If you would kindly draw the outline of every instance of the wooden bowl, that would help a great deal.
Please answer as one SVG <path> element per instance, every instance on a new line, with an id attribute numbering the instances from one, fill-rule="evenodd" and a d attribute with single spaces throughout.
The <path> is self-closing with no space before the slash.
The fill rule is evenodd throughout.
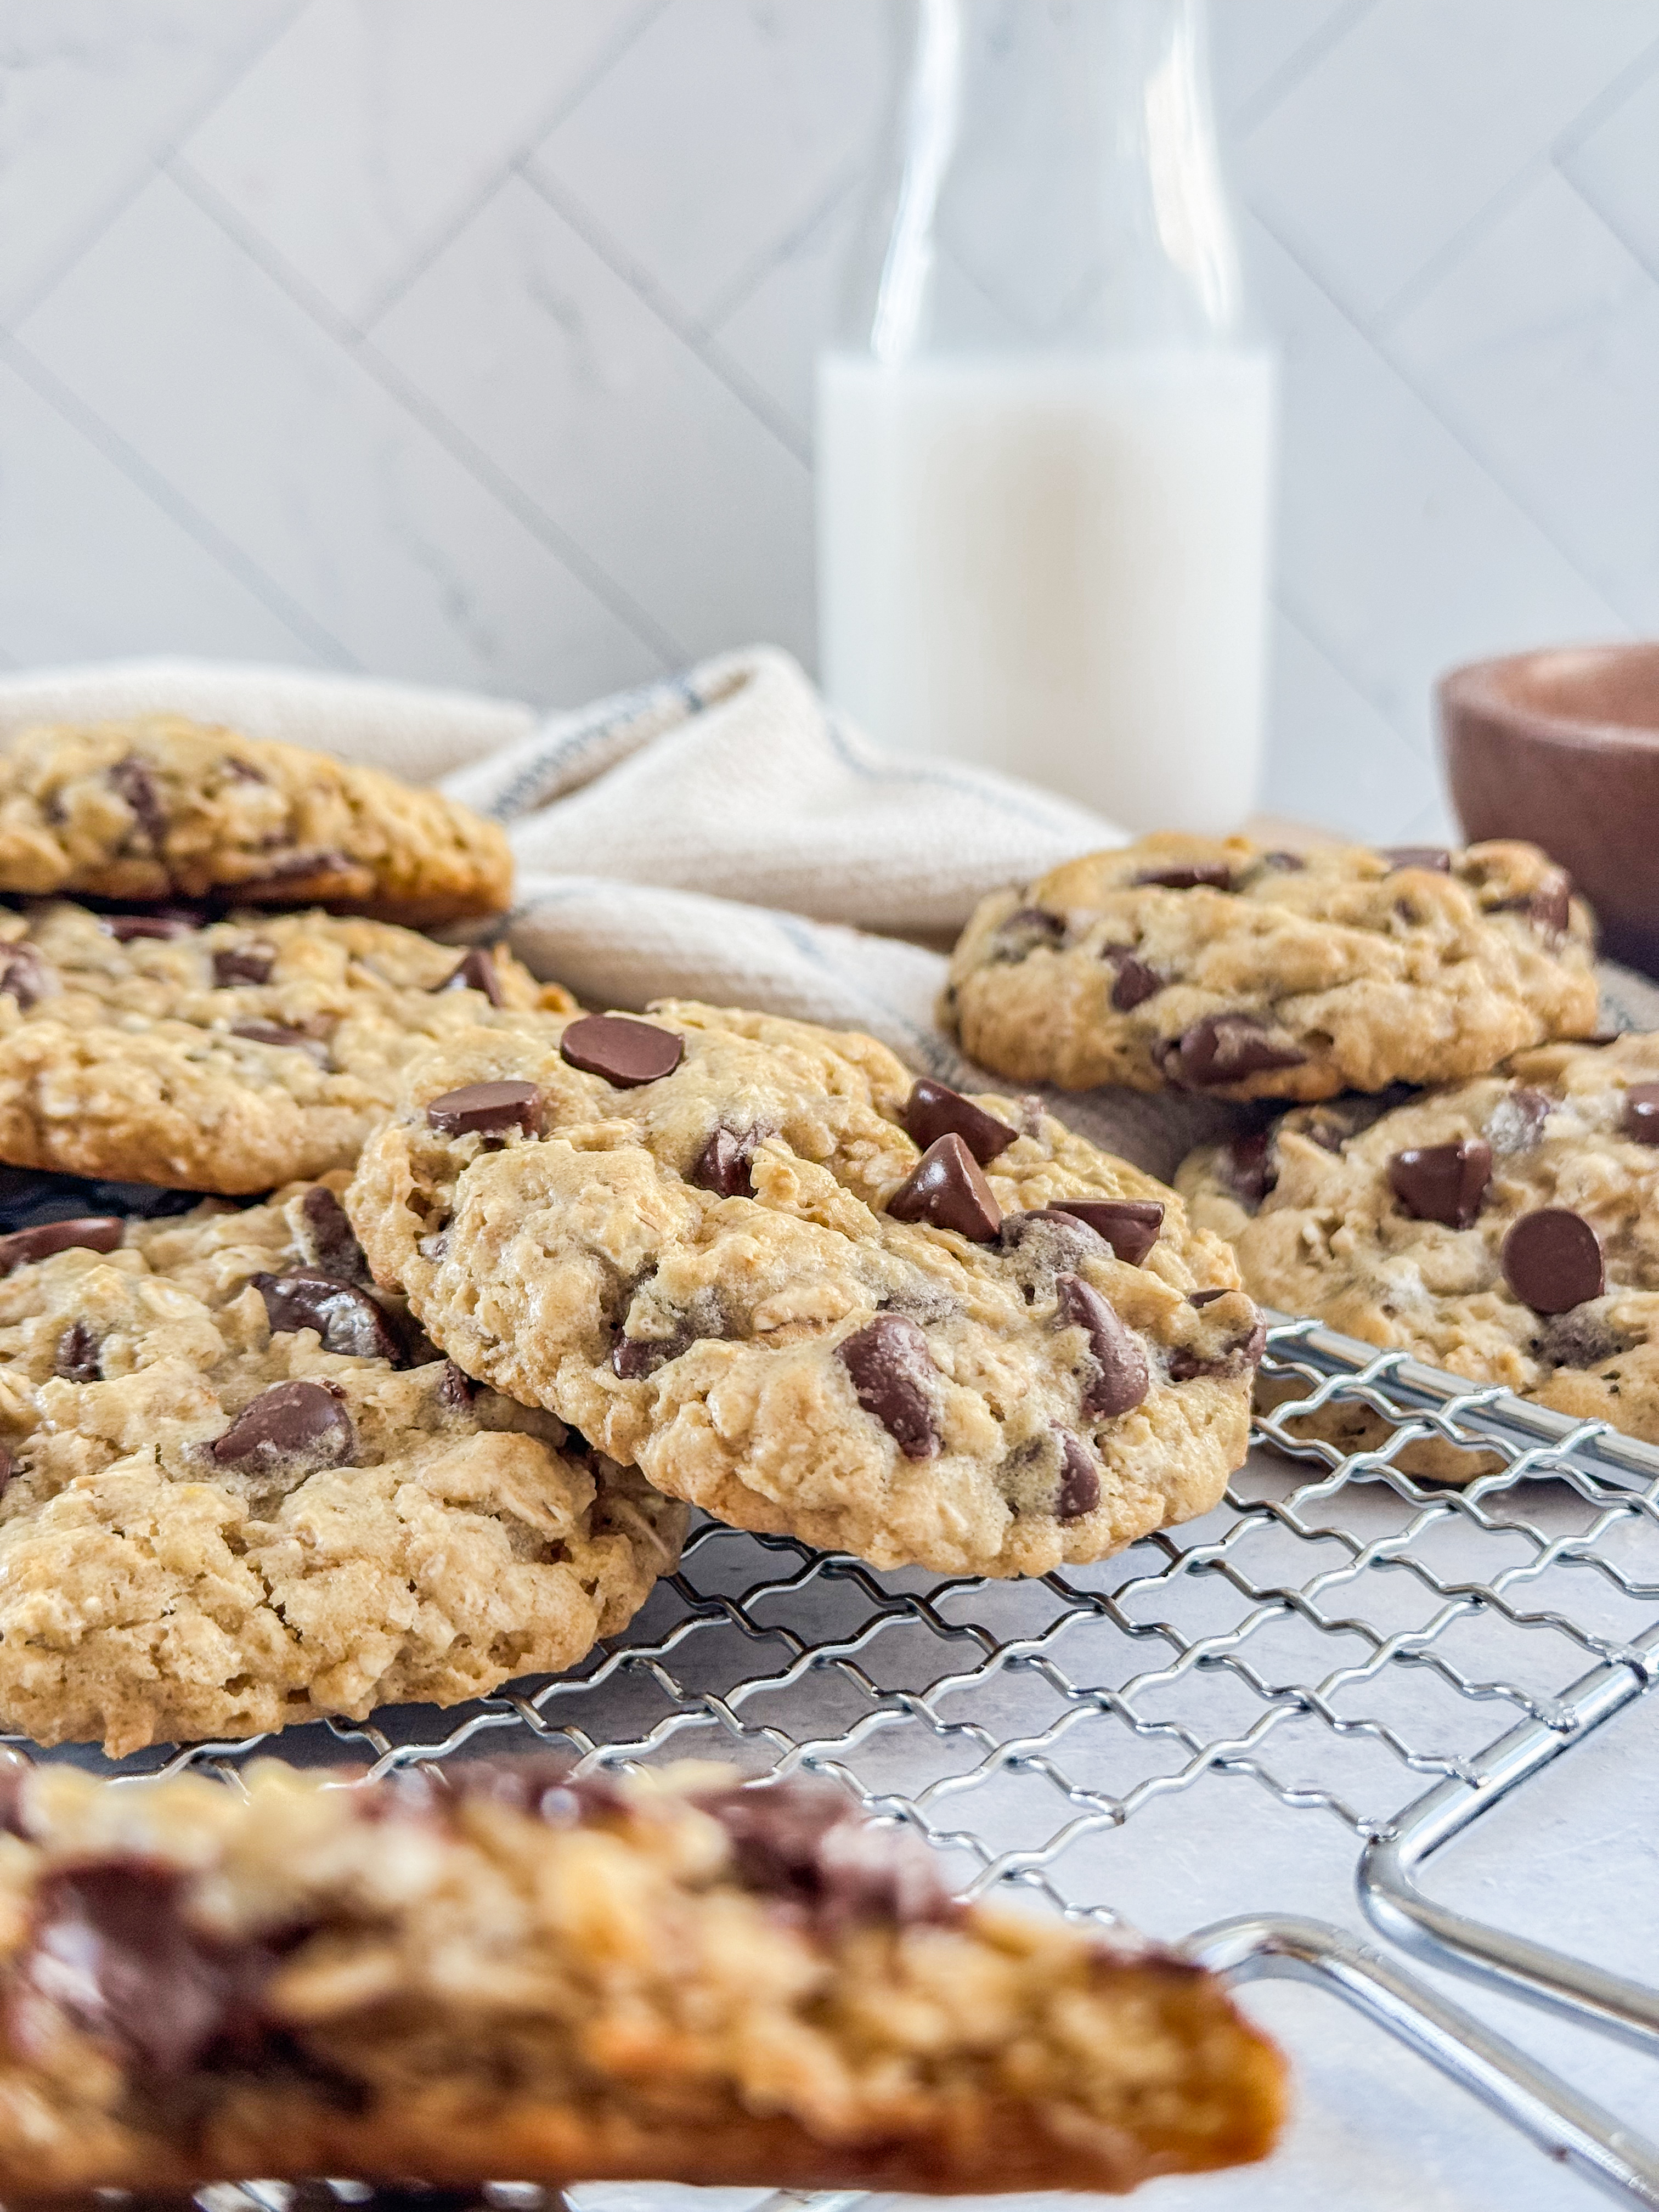
<path id="1" fill-rule="evenodd" d="M 1437 688 L 1442 738 L 1454 804 L 1468 841 L 1514 837 L 1535 842 L 1566 867 L 1596 912 L 1606 953 L 1659 976 L 1659 643 L 1629 643 L 1543 650 L 1468 665 L 1444 677 Z"/>

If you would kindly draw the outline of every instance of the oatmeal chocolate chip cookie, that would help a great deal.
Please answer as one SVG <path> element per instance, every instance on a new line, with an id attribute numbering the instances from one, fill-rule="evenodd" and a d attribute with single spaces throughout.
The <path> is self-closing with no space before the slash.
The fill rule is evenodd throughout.
<path id="1" fill-rule="evenodd" d="M 290 907 L 314 902 L 421 926 L 503 911 L 510 897 L 513 862 L 501 828 L 430 789 L 410 787 L 385 773 L 292 746 L 165 714 L 120 723 L 33 727 L 0 744 L 0 891 L 36 896 L 70 893 L 125 901 L 216 898 Z"/>
<path id="2" fill-rule="evenodd" d="M 7 1939 L 0 1960 L 0 2182 L 9 2201 L 69 2201 L 102 2185 L 184 2192 L 225 2176 L 385 2175 L 467 2185 L 491 2172 L 553 2185 L 597 2179 L 905 2191 L 1126 2190 L 1152 2175 L 1212 2169 L 1265 2156 L 1284 2118 L 1285 2062 L 1212 1977 L 1168 1951 L 1000 1906 L 954 1902 L 921 1841 L 866 1824 L 837 1788 L 799 1780 L 746 1789 L 732 1770 L 699 1764 L 625 1778 L 543 1758 L 453 1760 L 371 1782 L 256 1760 L 236 1790 L 194 1774 L 112 1786 L 61 1765 L 0 1772 L 6 1828 L 0 1871 Z"/>
<path id="3" fill-rule="evenodd" d="M 1182 1088 L 1223 1097 L 1304 1100 L 1480 1074 L 1520 1048 L 1594 1031 L 1597 1008 L 1590 917 L 1563 872 L 1531 845 L 1491 842 L 1463 849 L 1327 848 L 1300 854 L 1261 850 L 1246 841 L 1167 834 L 1062 866 L 1029 888 L 983 901 L 956 950 L 940 1017 L 974 1058 L 1006 1076 L 1080 1089 L 1112 1083 L 1142 1091 Z"/>
<path id="4" fill-rule="evenodd" d="M 655 1495 L 640 1475 L 570 1445 L 561 1423 L 476 1386 L 437 1354 L 397 1299 L 375 1291 L 337 1193 L 342 1175 L 240 1211 L 211 1202 L 181 1218 L 140 1223 L 100 1217 L 41 1224 L 0 1239 L 0 1724 L 44 1742 L 99 1738 L 118 1756 L 158 1740 L 243 1735 L 331 1713 L 360 1718 L 389 1700 L 457 1703 L 523 1674 L 566 1668 L 630 1617 L 677 1557 L 685 1510 Z"/>
<path id="5" fill-rule="evenodd" d="M 1194 1152 L 1177 1176 L 1195 1221 L 1231 1242 L 1250 1291 L 1270 1307 L 1318 1316 L 1345 1333 L 1480 1382 L 1496 1382 L 1571 1416 L 1595 1418 L 1654 1443 L 1659 1432 L 1659 1036 L 1630 1035 L 1604 1048 L 1556 1043 L 1514 1056 L 1505 1072 L 1421 1096 L 1376 1118 L 1342 1102 L 1290 1112 L 1270 1134 Z M 1402 1464 L 1465 1479 L 1493 1461 L 1418 1446 Z M 1342 1409 L 1351 1430 L 1364 1410 Z"/>
<path id="6" fill-rule="evenodd" d="M 570 1021 L 556 1044 L 504 1031 L 453 1039 L 412 1071 L 404 1110 L 368 1145 L 346 1201 L 380 1280 L 401 1285 L 426 1328 L 461 1366 L 526 1403 L 543 1404 L 664 1489 L 734 1524 L 854 1551 L 877 1565 L 1011 1575 L 1103 1557 L 1151 1529 L 1208 1510 L 1243 1455 L 1259 1318 L 1220 1243 L 1193 1231 L 1172 1193 L 1026 1105 L 919 1082 L 872 1040 L 756 1014 L 666 1002 L 644 1020 L 604 1015 Z"/>
<path id="7" fill-rule="evenodd" d="M 318 914 L 247 914 L 199 926 L 187 914 L 94 914 L 81 906 L 55 902 L 20 915 L 0 910 L 0 1160 L 18 1166 L 232 1193 L 260 1191 L 354 1162 L 365 1135 L 392 1107 L 399 1070 L 413 1052 L 479 1023 L 536 1023 L 541 1009 L 568 1012 L 575 1003 L 559 987 L 540 985 L 501 947 L 460 951 L 392 925 Z"/>

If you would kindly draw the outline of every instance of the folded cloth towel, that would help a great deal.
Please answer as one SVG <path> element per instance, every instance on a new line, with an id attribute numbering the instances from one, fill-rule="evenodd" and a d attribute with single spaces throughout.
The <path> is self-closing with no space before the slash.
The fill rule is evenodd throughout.
<path id="1" fill-rule="evenodd" d="M 1000 1087 L 960 1057 L 933 1021 L 948 943 L 987 890 L 1036 876 L 1068 856 L 1126 841 L 1113 823 L 1029 785 L 957 763 L 884 755 L 843 721 L 784 653 L 763 647 L 719 656 L 674 678 L 544 719 L 522 703 L 344 677 L 161 659 L 0 678 L 0 738 L 41 720 L 88 721 L 171 710 L 363 761 L 439 787 L 507 827 L 519 866 L 516 902 L 505 932 L 525 963 L 599 1005 L 638 1008 L 655 996 L 691 996 L 870 1030 L 919 1069 L 971 1089 Z M 1241 1110 L 1217 1102 L 1104 1091 L 1046 1101 L 1094 1139 L 1165 1176 L 1188 1146 L 1239 1121 Z M 1650 1024 L 1626 999 L 1624 1019 Z"/>

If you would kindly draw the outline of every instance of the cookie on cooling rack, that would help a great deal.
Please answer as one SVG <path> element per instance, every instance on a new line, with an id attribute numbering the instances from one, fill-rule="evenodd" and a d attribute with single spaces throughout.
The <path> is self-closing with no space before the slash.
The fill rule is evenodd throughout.
<path id="1" fill-rule="evenodd" d="M 1510 1053 L 1553 1037 L 1589 1036 L 1598 1013 L 1590 917 L 1562 871 L 1529 844 L 1487 842 L 1464 849 L 1324 848 L 1301 854 L 1263 850 L 1246 841 L 1164 834 L 1062 866 L 1032 885 L 983 901 L 955 951 L 940 1017 L 973 1058 L 1004 1076 L 1079 1089 L 1103 1084 L 1202 1091 L 1218 1097 L 1316 1100 L 1351 1089 L 1376 1091 L 1399 1079 L 1420 1084 L 1484 1073 Z"/>
<path id="2" fill-rule="evenodd" d="M 33 2197 L 120 2185 L 153 2192 L 231 2175 L 391 2174 L 436 2184 L 497 2173 L 550 2184 L 599 2179 L 919 2191 L 1124 2190 L 1146 2178 L 1252 2161 L 1270 2150 L 1285 2109 L 1284 2061 L 1212 1977 L 1175 1955 L 1002 1908 L 953 1903 L 921 1842 L 864 1824 L 838 1789 L 796 1780 L 757 1790 L 717 1765 L 583 1779 L 545 1759 L 457 1761 L 369 1784 L 256 1762 L 241 1793 L 196 1776 L 112 1787 L 58 1765 L 8 1777 L 3 1884 L 9 1934 L 0 1976 L 9 2038 L 0 2060 L 0 2187 Z"/>
<path id="3" fill-rule="evenodd" d="M 556 985 L 540 985 L 501 946 L 462 951 L 393 925 L 319 914 L 243 914 L 210 923 L 158 911 L 102 915 L 64 901 L 0 915 L 0 1160 L 13 1165 L 231 1193 L 255 1192 L 354 1163 L 366 1133 L 389 1110 L 404 1062 L 454 1030 L 538 1020 L 539 1010 L 571 1011 L 575 1002 Z"/>
<path id="4" fill-rule="evenodd" d="M 241 1210 L 210 1203 L 176 1218 L 41 1223 L 0 1241 L 0 1725 L 46 1743 L 98 1738 L 117 1756 L 159 1740 L 240 1736 L 332 1713 L 358 1718 L 396 1699 L 455 1704 L 523 1674 L 564 1669 L 629 1619 L 677 1557 L 686 1515 L 632 1470 L 572 1448 L 557 1420 L 476 1386 L 434 1352 L 396 1299 L 374 1291 L 337 1194 L 342 1176 Z"/>
<path id="5" fill-rule="evenodd" d="M 1102 1558 L 1153 1528 L 1209 1510 L 1246 1452 L 1249 1379 L 1261 1332 L 1224 1245 L 1191 1229 L 1174 1194 L 1030 1107 L 917 1081 L 873 1040 L 760 1015 L 665 1002 L 649 1018 L 579 1017 L 553 1041 L 503 1031 L 454 1038 L 419 1063 L 398 1119 L 369 1141 L 346 1201 L 379 1279 L 398 1285 L 435 1340 L 466 1370 L 525 1402 L 543 1404 L 665 1489 L 732 1524 L 854 1551 L 878 1565 L 1009 1575 Z"/>
<path id="6" fill-rule="evenodd" d="M 124 722 L 33 726 L 0 743 L 0 891 L 28 895 L 79 894 L 125 901 L 217 898 L 286 907 L 317 903 L 421 926 L 502 912 L 509 902 L 512 855 L 501 827 L 433 791 L 319 753 L 163 714 Z"/>
<path id="7" fill-rule="evenodd" d="M 1413 1097 L 1381 1114 L 1350 1100 L 1288 1113 L 1271 1132 L 1194 1152 L 1176 1177 L 1196 1221 L 1231 1241 L 1250 1291 L 1267 1305 L 1319 1317 L 1348 1334 L 1478 1381 L 1497 1382 L 1574 1418 L 1594 1418 L 1654 1443 L 1659 1436 L 1659 1036 L 1629 1035 L 1604 1048 L 1557 1043 L 1514 1056 L 1504 1073 Z M 1445 1453 L 1432 1472 L 1469 1474 L 1470 1462 Z M 1342 1413 L 1352 1430 L 1363 1408 Z"/>

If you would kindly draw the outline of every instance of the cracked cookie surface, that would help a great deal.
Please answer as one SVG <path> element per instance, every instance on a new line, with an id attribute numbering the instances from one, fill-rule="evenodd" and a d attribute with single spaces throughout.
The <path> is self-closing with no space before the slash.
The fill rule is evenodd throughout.
<path id="1" fill-rule="evenodd" d="M 1651 1442 L 1659 1442 L 1659 1036 L 1628 1036 L 1605 1048 L 1557 1044 L 1516 1054 L 1503 1073 L 1429 1093 L 1376 1115 L 1361 1101 L 1295 1109 L 1263 1136 L 1201 1149 L 1183 1164 L 1176 1180 L 1196 1219 L 1233 1244 L 1248 1286 L 1266 1305 L 1318 1317 L 1369 1344 L 1407 1349 L 1426 1363 L 1481 1382 L 1496 1382 L 1574 1418 L 1595 1418 Z M 1418 1451 L 1405 1463 L 1468 1477 L 1468 1455 Z"/>
<path id="2" fill-rule="evenodd" d="M 1462 849 L 1324 847 L 1301 854 L 1267 851 L 1245 841 L 1165 834 L 1064 865 L 1027 888 L 984 900 L 957 947 L 939 1014 L 973 1058 L 1002 1075 L 1079 1089 L 1112 1083 L 1146 1091 L 1177 1087 L 1232 1099 L 1318 1100 L 1350 1089 L 1376 1091 L 1394 1082 L 1437 1083 L 1487 1072 L 1510 1053 L 1553 1038 L 1589 1036 L 1597 1023 L 1591 919 L 1564 872 L 1531 845 L 1492 842 Z"/>
<path id="3" fill-rule="evenodd" d="M 876 1564 L 1009 1575 L 1103 1557 L 1152 1528 L 1209 1510 L 1243 1454 L 1258 1319 L 1222 1243 L 1191 1229 L 1174 1194 L 1024 1103 L 920 1083 L 872 1040 L 769 1017 L 671 1001 L 644 1019 L 585 1016 L 565 1025 L 556 1047 L 506 1033 L 453 1039 L 412 1070 L 404 1108 L 368 1145 L 346 1201 L 378 1279 L 401 1286 L 428 1332 L 463 1367 L 524 1401 L 544 1404 L 665 1489 L 734 1524 L 852 1550 Z"/>
<path id="4" fill-rule="evenodd" d="M 521 1674 L 565 1669 L 630 1617 L 677 1557 L 685 1510 L 654 1494 L 638 1474 L 571 1444 L 561 1423 L 461 1378 L 370 1279 L 337 1194 L 339 1176 L 244 1209 L 214 1204 L 164 1220 L 41 1224 L 0 1242 L 0 1721 L 44 1742 L 100 1738 L 118 1756 L 157 1740 L 243 1735 L 330 1713 L 359 1717 L 392 1699 L 457 1703 Z"/>
<path id="5" fill-rule="evenodd" d="M 64 901 L 0 916 L 0 1160 L 11 1165 L 234 1194 L 258 1191 L 352 1164 L 368 1132 L 390 1109 L 404 1061 L 451 1030 L 538 1018 L 538 1009 L 568 1010 L 574 1003 L 558 986 L 539 984 L 501 947 L 463 952 L 393 925 L 322 914 L 246 914 L 197 927 L 188 915 L 105 915 Z"/>
<path id="6" fill-rule="evenodd" d="M 217 898 L 290 907 L 314 902 L 418 926 L 501 913 L 510 901 L 511 854 L 501 827 L 434 791 L 319 753 L 167 714 L 91 726 L 45 725 L 20 732 L 0 747 L 0 891 L 40 896 L 69 893 L 129 901 Z"/>

